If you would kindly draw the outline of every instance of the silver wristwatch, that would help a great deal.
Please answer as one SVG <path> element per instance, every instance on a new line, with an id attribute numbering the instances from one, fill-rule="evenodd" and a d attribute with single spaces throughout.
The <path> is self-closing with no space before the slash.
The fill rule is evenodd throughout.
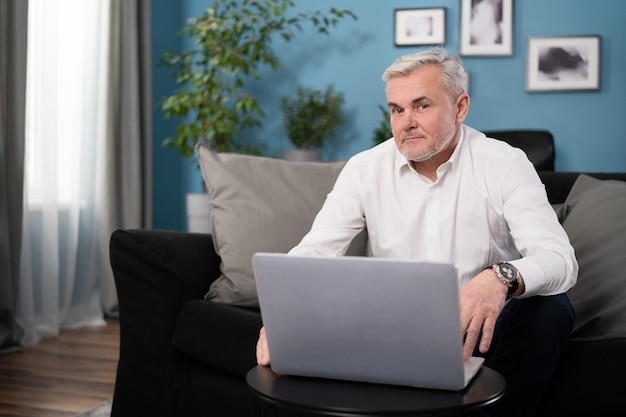
<path id="1" fill-rule="evenodd" d="M 520 275 L 518 271 L 512 264 L 505 262 L 499 262 L 491 266 L 491 267 L 496 274 L 498 278 L 508 289 L 508 297 L 511 297 L 519 287 Z"/>

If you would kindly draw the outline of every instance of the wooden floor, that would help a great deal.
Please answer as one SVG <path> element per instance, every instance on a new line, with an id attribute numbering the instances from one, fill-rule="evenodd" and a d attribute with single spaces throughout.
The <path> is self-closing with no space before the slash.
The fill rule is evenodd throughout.
<path id="1" fill-rule="evenodd" d="M 20 352 L 0 355 L 0 417 L 69 417 L 94 407 L 104 401 L 112 398 L 119 350 L 119 323 L 115 321 L 108 321 L 106 327 L 88 328 L 61 332 L 60 337 L 45 339 L 36 346 L 26 347 Z"/>

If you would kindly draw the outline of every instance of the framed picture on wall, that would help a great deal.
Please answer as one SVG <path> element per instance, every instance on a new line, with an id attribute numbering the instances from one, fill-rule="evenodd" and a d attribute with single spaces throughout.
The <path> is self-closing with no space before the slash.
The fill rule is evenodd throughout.
<path id="1" fill-rule="evenodd" d="M 460 0 L 461 4 L 460 15 L 460 54 L 464 56 L 508 56 L 513 55 L 513 0 Z"/>
<path id="2" fill-rule="evenodd" d="M 565 91 L 600 90 L 600 68 L 601 36 L 593 36 L 538 37 L 532 37 L 528 38 L 526 76 L 526 90 L 531 92 L 542 91 Z"/>
<path id="3" fill-rule="evenodd" d="M 428 45 L 443 45 L 445 42 L 445 24 L 446 8 L 414 8 L 412 9 L 396 9 L 394 12 L 394 45 L 399 46 Z"/>

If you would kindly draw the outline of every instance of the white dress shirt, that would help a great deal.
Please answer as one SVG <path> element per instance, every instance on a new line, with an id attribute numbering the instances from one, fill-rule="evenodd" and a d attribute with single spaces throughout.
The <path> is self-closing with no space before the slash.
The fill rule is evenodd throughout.
<path id="1" fill-rule="evenodd" d="M 459 272 L 460 286 L 464 285 L 486 267 L 501 260 L 509 261 L 520 271 L 525 283 L 524 297 L 535 295 L 551 295 L 565 292 L 576 283 L 578 268 L 573 249 L 548 200 L 543 186 L 532 164 L 522 151 L 498 140 L 488 138 L 481 133 L 463 124 L 459 142 L 450 159 L 437 169 L 437 181 L 433 182 L 417 173 L 397 148 L 393 139 L 353 156 L 346 164 L 313 224 L 311 230 L 290 253 L 302 255 L 340 256 L 344 254 L 354 236 L 366 226 L 371 254 L 378 257 L 414 259 L 455 264 Z"/>

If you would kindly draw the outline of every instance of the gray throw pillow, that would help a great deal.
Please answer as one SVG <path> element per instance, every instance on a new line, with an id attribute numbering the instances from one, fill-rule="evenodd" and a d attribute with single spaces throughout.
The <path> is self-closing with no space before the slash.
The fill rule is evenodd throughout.
<path id="1" fill-rule="evenodd" d="M 212 233 L 216 250 L 221 258 L 221 275 L 211 286 L 205 298 L 212 301 L 240 306 L 257 306 L 258 302 L 251 261 L 253 254 L 257 252 L 287 252 L 298 243 L 309 230 L 315 217 L 346 161 L 328 162 L 294 162 L 277 159 L 230 153 L 217 153 L 200 143 L 196 148 L 200 166 L 211 200 Z M 349 254 L 365 254 L 366 237 L 362 234 L 353 242 Z"/>
<path id="2" fill-rule="evenodd" d="M 581 174 L 572 188 L 565 202 L 565 210 L 566 214 L 563 226 L 568 235 L 575 250 L 579 265 L 578 283 L 568 293 L 576 312 L 576 319 L 571 338 L 581 340 L 601 340 L 626 337 L 626 273 L 624 267 L 626 263 L 626 183 L 614 180 L 600 180 Z"/>
<path id="3" fill-rule="evenodd" d="M 556 214 L 559 222 L 562 224 L 565 218 L 566 212 L 566 208 L 565 203 L 559 203 L 555 204 L 552 204 L 552 207 Z"/>

